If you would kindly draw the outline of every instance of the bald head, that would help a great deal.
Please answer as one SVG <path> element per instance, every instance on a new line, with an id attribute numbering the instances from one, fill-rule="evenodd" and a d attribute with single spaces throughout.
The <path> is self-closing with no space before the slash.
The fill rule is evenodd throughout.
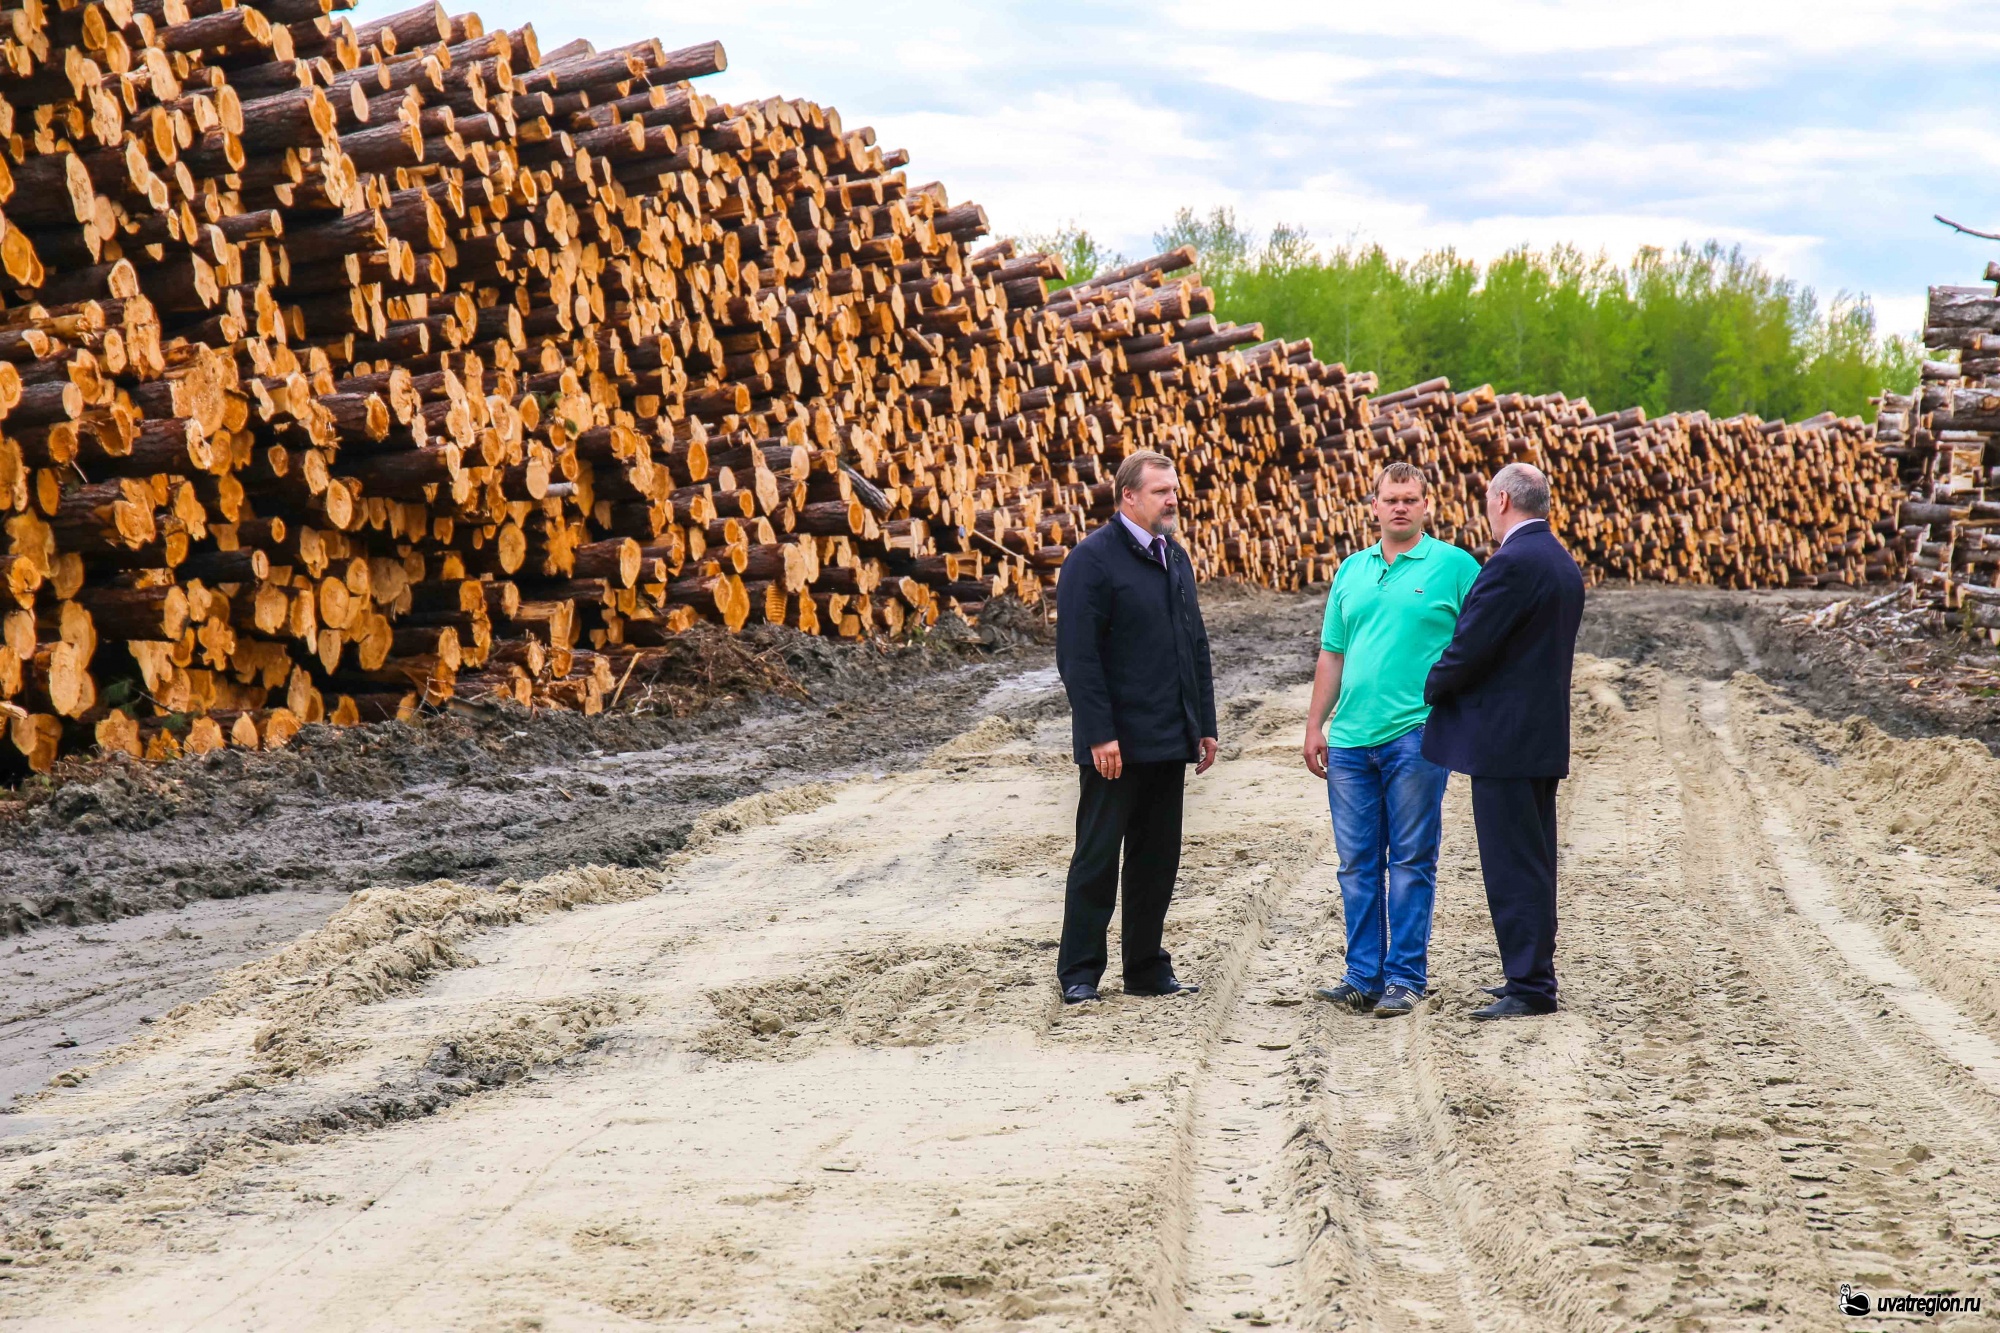
<path id="1" fill-rule="evenodd" d="M 1546 476 L 1531 464 L 1517 462 L 1506 465 L 1494 477 L 1489 485 L 1489 494 L 1496 491 L 1506 494 L 1511 500 L 1513 508 L 1520 510 L 1525 517 L 1546 518 L 1550 508 L 1550 488 Z"/>
<path id="2" fill-rule="evenodd" d="M 1550 488 L 1546 476 L 1531 464 L 1517 462 L 1508 464 L 1497 472 L 1489 484 L 1486 497 L 1489 524 L 1496 540 L 1504 539 L 1508 532 L 1523 522 L 1547 518 L 1550 507 Z"/>

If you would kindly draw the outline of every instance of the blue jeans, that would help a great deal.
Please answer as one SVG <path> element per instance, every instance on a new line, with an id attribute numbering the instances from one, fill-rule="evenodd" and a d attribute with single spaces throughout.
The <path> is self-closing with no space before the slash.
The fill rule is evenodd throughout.
<path id="1" fill-rule="evenodd" d="M 1441 823 L 1441 807 L 1449 772 L 1422 757 L 1422 725 L 1378 747 L 1329 748 L 1327 765 L 1329 799 L 1336 844 L 1347 937 L 1345 981 L 1367 995 L 1378 995 L 1389 985 L 1403 985 L 1421 993 L 1427 985 L 1427 950 L 1431 930 Z"/>

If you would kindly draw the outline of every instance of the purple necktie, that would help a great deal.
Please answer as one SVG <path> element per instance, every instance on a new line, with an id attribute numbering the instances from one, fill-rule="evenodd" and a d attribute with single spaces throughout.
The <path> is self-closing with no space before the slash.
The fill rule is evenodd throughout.
<path id="1" fill-rule="evenodd" d="M 1152 542 L 1151 551 L 1154 557 L 1164 568 L 1168 568 L 1165 547 L 1164 538 L 1156 535 Z"/>

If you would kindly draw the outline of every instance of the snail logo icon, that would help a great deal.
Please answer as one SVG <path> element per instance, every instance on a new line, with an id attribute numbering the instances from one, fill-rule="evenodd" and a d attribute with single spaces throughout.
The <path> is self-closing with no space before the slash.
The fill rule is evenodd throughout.
<path id="1" fill-rule="evenodd" d="M 1867 1316 L 1871 1310 L 1871 1300 L 1866 1293 L 1850 1284 L 1842 1283 L 1839 1288 L 1839 1308 L 1841 1313 L 1848 1316 Z"/>

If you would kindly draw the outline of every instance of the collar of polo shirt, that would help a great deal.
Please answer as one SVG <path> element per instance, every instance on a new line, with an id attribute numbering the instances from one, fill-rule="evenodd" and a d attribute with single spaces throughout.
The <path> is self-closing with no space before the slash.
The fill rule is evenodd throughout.
<path id="1" fill-rule="evenodd" d="M 1387 573 L 1392 572 L 1396 564 L 1407 559 L 1423 559 L 1427 556 L 1429 543 L 1435 540 L 1427 533 L 1421 533 L 1415 546 L 1396 557 L 1395 562 L 1389 561 L 1384 554 L 1379 540 L 1368 552 L 1382 565 L 1383 572 L 1381 577 L 1386 579 Z"/>

